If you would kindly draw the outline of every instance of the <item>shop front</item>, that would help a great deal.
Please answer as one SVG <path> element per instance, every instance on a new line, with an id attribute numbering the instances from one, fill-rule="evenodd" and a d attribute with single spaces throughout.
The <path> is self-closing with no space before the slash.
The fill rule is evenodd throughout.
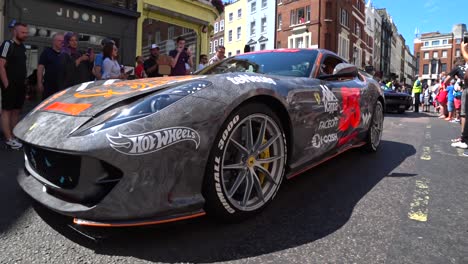
<path id="1" fill-rule="evenodd" d="M 160 48 L 160 53 L 167 55 L 171 50 L 175 49 L 176 43 L 176 39 L 180 36 L 184 37 L 186 41 L 186 47 L 191 50 L 194 55 L 194 65 L 198 64 L 200 54 L 209 54 L 209 35 L 212 31 L 214 22 L 219 14 L 216 8 L 208 0 L 138 0 L 138 11 L 141 15 L 138 20 L 137 29 L 137 43 L 136 50 L 137 54 L 146 57 L 149 55 L 149 48 L 151 44 L 157 44 Z"/>
<path id="2" fill-rule="evenodd" d="M 52 42 L 52 37 L 55 33 L 76 32 L 79 36 L 79 51 L 86 52 L 91 48 L 97 53 L 101 52 L 101 48 L 100 43 L 103 38 L 112 38 L 116 43 L 119 48 L 119 59 L 120 63 L 130 66 L 134 65 L 136 38 L 137 20 L 139 15 L 138 12 L 126 9 L 104 5 L 89 1 L 70 1 L 66 0 L 62 1 L 46 0 L 5 0 L 4 40 L 11 38 L 10 30 L 7 25 L 14 20 L 28 24 L 29 37 L 26 43 L 28 60 L 27 63 L 29 75 L 37 66 L 38 58 L 42 51 L 46 47 L 50 47 Z"/>

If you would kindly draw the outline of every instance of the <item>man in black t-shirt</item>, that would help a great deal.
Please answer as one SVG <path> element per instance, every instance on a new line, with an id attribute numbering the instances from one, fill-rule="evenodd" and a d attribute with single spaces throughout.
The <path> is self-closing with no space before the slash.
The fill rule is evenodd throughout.
<path id="1" fill-rule="evenodd" d="M 163 75 L 159 74 L 159 69 L 158 60 L 160 49 L 158 45 L 154 44 L 153 43 L 150 47 L 150 57 L 146 60 L 145 60 L 143 65 L 146 75 L 151 78 L 152 77 L 160 77 Z"/>
<path id="2" fill-rule="evenodd" d="M 25 80 L 27 76 L 26 59 L 26 49 L 23 43 L 27 39 L 28 33 L 27 25 L 20 23 L 16 23 L 13 28 L 13 39 L 4 41 L 0 47 L 0 85 L 2 92 L 2 115 L 1 113 L 2 128 L 5 138 L 7 146 L 16 149 L 21 148 L 22 144 L 14 138 L 12 131 L 19 120 L 20 112 L 24 104 L 26 87 Z"/>
<path id="3" fill-rule="evenodd" d="M 59 72 L 60 62 L 59 58 L 65 35 L 58 33 L 53 36 L 53 42 L 51 48 L 46 48 L 41 54 L 38 65 L 37 72 L 38 90 L 43 100 L 58 91 L 57 74 Z"/>

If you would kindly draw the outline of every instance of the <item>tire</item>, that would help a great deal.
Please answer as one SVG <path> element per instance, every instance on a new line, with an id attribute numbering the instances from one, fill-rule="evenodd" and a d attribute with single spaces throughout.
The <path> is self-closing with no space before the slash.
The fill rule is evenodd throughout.
<path id="1" fill-rule="evenodd" d="M 277 116 L 268 106 L 257 103 L 251 103 L 242 106 L 235 110 L 222 125 L 211 150 L 204 179 L 202 192 L 206 200 L 205 205 L 205 210 L 209 215 L 225 222 L 238 222 L 257 213 L 266 207 L 275 196 L 279 189 L 284 176 L 287 157 L 287 149 L 284 131 Z M 258 136 L 263 133 L 263 138 Z"/>
<path id="2" fill-rule="evenodd" d="M 380 144 L 382 135 L 383 127 L 383 121 L 384 119 L 382 103 L 378 100 L 374 108 L 374 113 L 373 113 L 371 122 L 367 135 L 366 140 L 366 144 L 364 145 L 364 149 L 369 152 L 375 152 L 377 151 Z"/>

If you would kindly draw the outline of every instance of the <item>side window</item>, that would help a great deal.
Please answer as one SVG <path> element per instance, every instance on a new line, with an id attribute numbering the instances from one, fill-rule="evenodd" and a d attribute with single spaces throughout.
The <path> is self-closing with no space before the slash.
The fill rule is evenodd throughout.
<path id="1" fill-rule="evenodd" d="M 333 74 L 333 72 L 337 64 L 344 62 L 342 60 L 336 57 L 332 56 L 326 56 L 320 65 L 320 69 L 319 70 L 318 75 L 329 75 Z"/>

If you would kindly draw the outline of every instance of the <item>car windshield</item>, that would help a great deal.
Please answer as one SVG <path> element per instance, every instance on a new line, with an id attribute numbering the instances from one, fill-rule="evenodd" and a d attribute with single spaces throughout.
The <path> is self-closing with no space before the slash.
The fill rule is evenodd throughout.
<path id="1" fill-rule="evenodd" d="M 275 50 L 277 51 L 256 52 L 239 55 L 226 59 L 214 65 L 208 67 L 196 73 L 201 75 L 218 74 L 233 72 L 249 72 L 273 75 L 303 77 L 309 77 L 318 53 L 316 50 Z"/>

